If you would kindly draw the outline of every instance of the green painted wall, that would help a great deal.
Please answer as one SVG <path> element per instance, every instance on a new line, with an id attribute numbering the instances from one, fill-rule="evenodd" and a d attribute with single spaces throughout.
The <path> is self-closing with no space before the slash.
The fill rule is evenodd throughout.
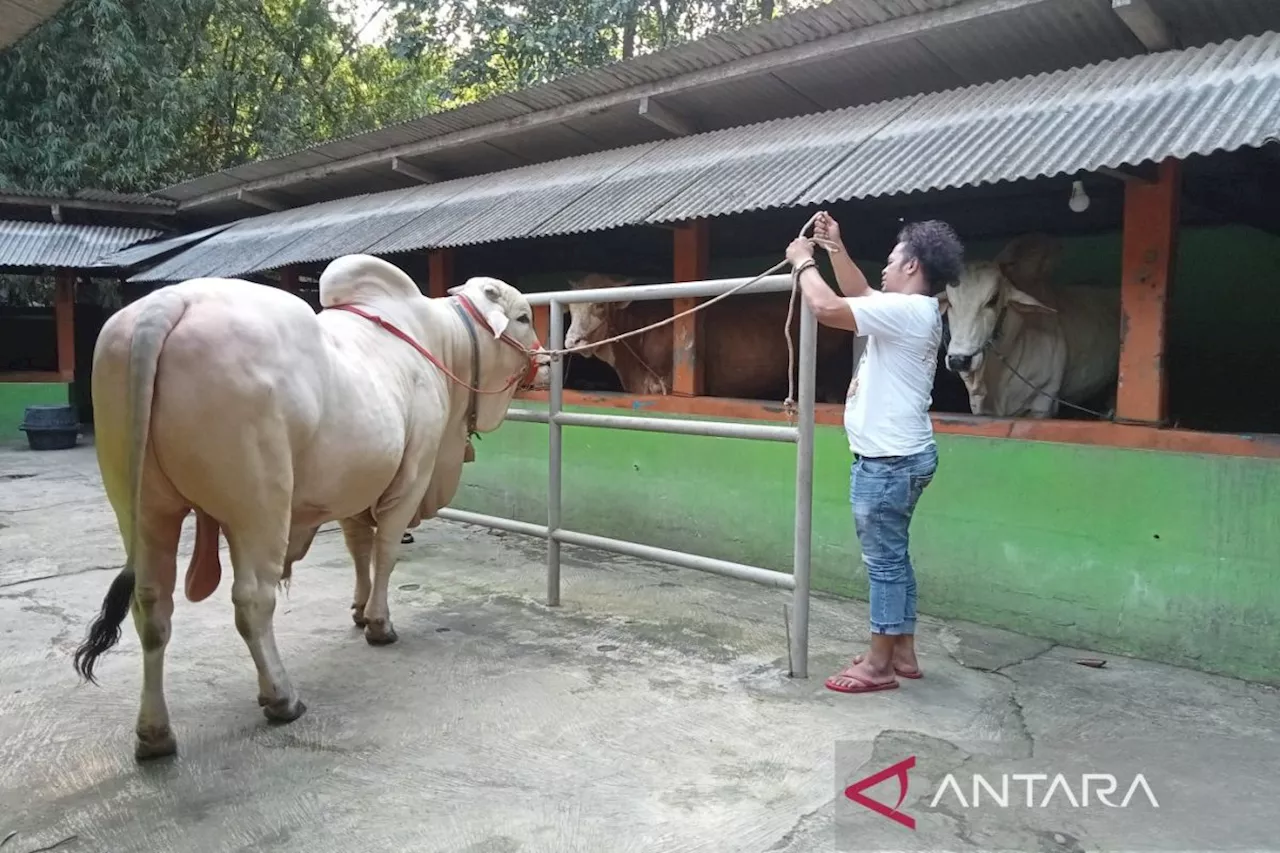
<path id="1" fill-rule="evenodd" d="M 67 404 L 69 400 L 69 385 L 60 383 L 0 383 L 0 444 L 26 443 L 26 435 L 18 429 L 23 422 L 26 407 L 30 405 Z"/>
<path id="2" fill-rule="evenodd" d="M 939 435 L 940 468 L 912 527 L 922 613 L 1000 626 L 1068 644 L 1280 684 L 1280 474 L 1280 461 L 1137 451 Z M 564 524 L 567 528 L 790 571 L 794 496 L 793 445 L 568 427 L 564 430 Z M 547 426 L 510 422 L 478 443 L 478 461 L 467 466 L 456 508 L 545 524 Z M 867 586 L 848 504 L 849 453 L 841 429 L 823 427 L 816 438 L 812 585 L 817 590 L 865 599 Z"/>

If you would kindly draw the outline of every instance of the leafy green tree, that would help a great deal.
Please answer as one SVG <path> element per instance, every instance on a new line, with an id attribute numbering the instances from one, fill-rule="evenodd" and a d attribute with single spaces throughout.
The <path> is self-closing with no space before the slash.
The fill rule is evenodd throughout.
<path id="1" fill-rule="evenodd" d="M 181 169 L 179 142 L 190 107 L 185 95 L 188 81 L 179 71 L 195 63 L 197 48 L 192 32 L 198 32 L 211 10 L 207 0 L 134 3 L 118 0 L 72 1 L 62 12 L 0 56 L 0 181 L 10 186 L 55 192 L 88 187 L 128 190 Z"/>
<path id="2" fill-rule="evenodd" d="M 451 0 L 389 0 L 395 14 L 388 46 L 400 56 L 409 58 L 446 52 L 451 56 L 449 102 L 460 103 L 535 85 L 552 79 L 697 39 L 712 31 L 740 28 L 771 19 L 786 8 L 773 0 L 509 0 L 470 0 L 464 4 Z M 804 0 L 792 0 L 790 7 L 809 4 Z"/>
<path id="3" fill-rule="evenodd" d="M 55 192 L 89 187 L 122 191 L 148 191 L 179 180 L 424 114 L 439 106 L 446 59 L 443 51 L 422 51 L 410 59 L 367 41 L 324 0 L 72 0 L 62 12 L 0 57 L 0 184 Z"/>

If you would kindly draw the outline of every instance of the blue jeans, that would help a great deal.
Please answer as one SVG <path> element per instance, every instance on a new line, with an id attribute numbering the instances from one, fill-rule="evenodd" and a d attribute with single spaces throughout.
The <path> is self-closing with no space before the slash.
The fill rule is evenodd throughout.
<path id="1" fill-rule="evenodd" d="M 909 554 L 909 526 L 917 503 L 922 493 L 932 480 L 938 465 L 937 447 L 932 445 L 927 450 L 909 456 L 856 458 L 851 468 L 850 495 L 856 530 L 869 578 L 871 631 L 878 634 L 895 635 L 914 634 L 916 619 L 916 582 Z"/>

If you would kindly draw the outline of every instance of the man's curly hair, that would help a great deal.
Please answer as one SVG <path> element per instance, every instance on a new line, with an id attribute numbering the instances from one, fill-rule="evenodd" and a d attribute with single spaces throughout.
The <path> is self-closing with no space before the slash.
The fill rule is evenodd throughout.
<path id="1" fill-rule="evenodd" d="M 962 244 L 953 228 L 946 223 L 938 220 L 908 223 L 899 233 L 898 241 L 906 247 L 906 259 L 915 259 L 919 261 L 932 295 L 943 291 L 947 285 L 957 283 L 962 275 L 964 267 L 964 252 Z"/>

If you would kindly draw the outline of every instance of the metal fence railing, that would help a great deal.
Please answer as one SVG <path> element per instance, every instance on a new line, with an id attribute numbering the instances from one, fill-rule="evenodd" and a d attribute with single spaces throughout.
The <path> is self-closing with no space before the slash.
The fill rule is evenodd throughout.
<path id="1" fill-rule="evenodd" d="M 438 517 L 541 538 L 547 540 L 547 604 L 560 605 L 560 548 L 562 544 L 597 549 L 792 591 L 791 617 L 787 622 L 790 675 L 807 678 L 812 517 L 813 454 L 817 323 L 807 304 L 797 295 L 797 312 L 800 317 L 795 426 L 569 412 L 563 412 L 564 359 L 552 362 L 549 405 L 546 411 L 514 407 L 508 411 L 507 420 L 549 424 L 549 453 L 547 523 L 542 525 L 447 508 L 440 509 Z M 797 444 L 796 461 L 793 570 L 790 574 L 760 567 L 564 529 L 562 525 L 562 428 L 567 426 L 636 430 L 713 437 L 789 442 Z M 587 289 L 527 294 L 530 305 L 550 305 L 550 350 L 564 347 L 564 310 L 571 303 L 634 301 L 717 296 L 751 280 L 741 278 L 678 283 Z M 762 279 L 737 293 L 750 294 L 791 291 L 790 275 L 774 275 Z"/>

